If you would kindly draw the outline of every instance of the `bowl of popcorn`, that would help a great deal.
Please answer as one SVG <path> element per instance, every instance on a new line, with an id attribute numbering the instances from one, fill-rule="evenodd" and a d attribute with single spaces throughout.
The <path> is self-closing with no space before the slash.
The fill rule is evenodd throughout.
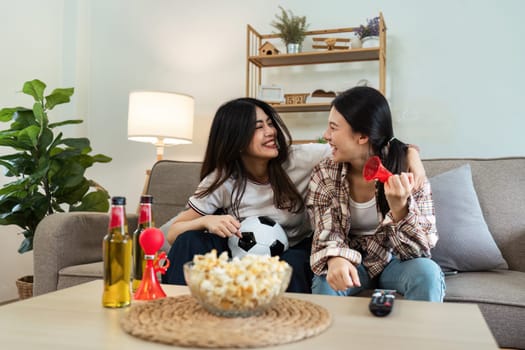
<path id="1" fill-rule="evenodd" d="M 286 262 L 280 261 L 278 257 L 255 255 L 247 255 L 241 258 L 230 259 L 225 251 L 218 257 L 215 250 L 203 255 L 195 255 L 193 261 L 184 264 L 184 277 L 193 297 L 208 311 L 218 316 L 231 317 L 247 317 L 259 315 L 272 306 L 285 291 L 290 281 L 292 269 Z"/>

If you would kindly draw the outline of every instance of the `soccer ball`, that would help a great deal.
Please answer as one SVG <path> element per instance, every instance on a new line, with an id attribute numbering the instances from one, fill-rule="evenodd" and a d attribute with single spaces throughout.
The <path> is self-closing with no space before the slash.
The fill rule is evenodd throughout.
<path id="1" fill-rule="evenodd" d="M 239 239 L 237 236 L 233 236 L 228 239 L 228 245 L 232 254 L 232 257 L 236 257 L 240 258 L 248 254 L 278 256 L 288 249 L 288 238 L 283 228 L 276 222 L 272 219 L 266 216 L 254 216 L 244 219 L 241 223 L 240 231 L 243 237 Z"/>

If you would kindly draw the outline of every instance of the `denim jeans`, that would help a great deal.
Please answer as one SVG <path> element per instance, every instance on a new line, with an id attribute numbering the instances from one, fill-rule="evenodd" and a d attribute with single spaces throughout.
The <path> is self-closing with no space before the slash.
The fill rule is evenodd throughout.
<path id="1" fill-rule="evenodd" d="M 445 294 L 445 283 L 444 276 L 439 266 L 432 260 L 428 258 L 415 258 L 410 260 L 402 261 L 395 257 L 389 263 L 378 277 L 371 280 L 365 268 L 362 264 L 357 267 L 360 279 L 361 287 L 356 287 L 350 288 L 344 291 L 336 291 L 332 289 L 326 280 L 326 275 L 315 275 L 313 279 L 312 292 L 316 294 L 321 294 L 345 296 L 355 295 L 363 290 L 379 288 L 384 289 L 392 289 L 403 295 L 405 299 L 412 300 L 417 300 L 438 302 L 442 302 Z"/>
<path id="2" fill-rule="evenodd" d="M 178 236 L 171 248 L 168 255 L 170 261 L 170 265 L 167 271 L 162 277 L 162 283 L 171 284 L 184 285 L 185 281 L 183 271 L 183 264 L 188 261 L 192 260 L 195 254 L 204 254 L 214 249 L 220 254 L 225 251 L 229 251 L 227 243 L 227 239 L 202 231 L 188 231 Z M 309 259 L 311 250 L 311 238 L 305 238 L 301 242 L 285 251 L 279 258 L 290 264 L 293 270 L 291 280 L 287 290 L 288 292 L 307 293 L 311 293 L 311 283 L 313 276 L 309 263 Z"/>

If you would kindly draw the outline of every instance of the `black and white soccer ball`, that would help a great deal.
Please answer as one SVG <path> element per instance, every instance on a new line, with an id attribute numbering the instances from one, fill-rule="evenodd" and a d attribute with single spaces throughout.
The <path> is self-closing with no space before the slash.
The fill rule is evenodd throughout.
<path id="1" fill-rule="evenodd" d="M 287 234 L 282 227 L 272 219 L 266 216 L 254 216 L 244 219 L 241 223 L 240 231 L 243 237 L 232 236 L 228 240 L 228 245 L 233 257 L 243 258 L 246 254 L 279 256 L 289 248 Z"/>

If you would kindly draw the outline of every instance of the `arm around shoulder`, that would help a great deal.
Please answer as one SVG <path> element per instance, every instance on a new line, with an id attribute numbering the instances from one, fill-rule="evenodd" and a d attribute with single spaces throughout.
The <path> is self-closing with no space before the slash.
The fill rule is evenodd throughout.
<path id="1" fill-rule="evenodd" d="M 414 189 L 418 190 L 422 188 L 425 182 L 426 176 L 426 172 L 424 168 L 423 164 L 421 160 L 418 147 L 414 145 L 409 145 L 406 156 L 407 160 L 408 171 L 414 174 Z"/>

